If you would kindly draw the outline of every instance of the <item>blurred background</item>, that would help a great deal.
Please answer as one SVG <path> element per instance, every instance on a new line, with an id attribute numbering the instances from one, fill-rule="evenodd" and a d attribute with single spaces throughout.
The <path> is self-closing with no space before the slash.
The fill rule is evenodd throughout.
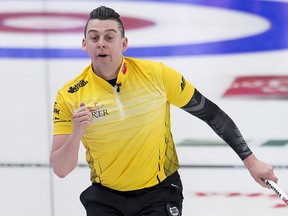
<path id="1" fill-rule="evenodd" d="M 90 185 L 88 168 L 84 159 L 85 150 L 81 148 L 79 154 L 79 166 L 65 178 L 61 179 L 54 175 L 49 164 L 49 157 L 52 134 L 52 121 L 53 105 L 57 91 L 68 81 L 80 73 L 91 62 L 81 48 L 84 26 L 91 10 L 101 5 L 105 5 L 113 8 L 120 13 L 126 29 L 129 45 L 125 55 L 159 61 L 179 71 L 203 94 L 216 103 L 229 114 L 238 126 L 249 145 L 258 158 L 274 166 L 276 174 L 279 178 L 279 185 L 284 191 L 288 192 L 288 65 L 288 0 L 282 0 L 139 0 L 129 1 L 51 0 L 0 0 L 0 92 L 1 96 L 0 117 L 0 215 L 5 216 L 76 216 L 85 215 L 85 211 L 79 200 L 80 193 Z M 204 122 L 172 106 L 172 129 L 181 165 L 180 173 L 184 184 L 184 206 L 183 215 L 212 216 L 256 216 L 287 216 L 287 206 L 270 190 L 264 189 L 254 182 L 238 157 Z"/>

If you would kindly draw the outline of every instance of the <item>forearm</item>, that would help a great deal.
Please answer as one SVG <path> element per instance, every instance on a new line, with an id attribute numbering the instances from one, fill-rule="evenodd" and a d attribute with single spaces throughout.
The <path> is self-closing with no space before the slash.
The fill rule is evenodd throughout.
<path id="1" fill-rule="evenodd" d="M 60 142 L 60 147 L 52 151 L 50 157 L 50 163 L 52 166 L 54 173 L 58 176 L 62 178 L 69 174 L 77 165 L 78 161 L 78 155 L 80 143 L 80 138 L 72 134 L 68 136 L 68 139 L 64 140 L 57 140 L 57 142 Z"/>
<path id="2" fill-rule="evenodd" d="M 238 128 L 231 118 L 227 115 L 224 111 L 217 107 L 218 111 L 214 118 L 206 121 L 209 126 L 235 151 L 242 160 L 246 159 L 248 156 L 252 154 L 252 153 Z"/>
<path id="3" fill-rule="evenodd" d="M 252 154 L 237 126 L 228 115 L 215 104 L 206 98 L 202 95 L 195 89 L 195 93 L 190 101 L 186 106 L 182 107 L 184 110 L 206 122 L 215 132 L 218 135 L 237 153 L 239 157 L 243 160 Z"/>
<path id="4" fill-rule="evenodd" d="M 230 117 L 215 104 L 207 99 L 196 90 L 194 94 L 190 101 L 182 108 L 186 111 L 195 116 L 203 120 L 234 150 L 243 161 L 244 165 L 246 166 L 254 180 L 264 187 L 269 187 L 264 183 L 263 179 L 268 179 L 277 182 L 278 178 L 274 175 L 272 166 L 268 165 L 263 162 L 258 160 L 249 148 L 237 127 Z"/>

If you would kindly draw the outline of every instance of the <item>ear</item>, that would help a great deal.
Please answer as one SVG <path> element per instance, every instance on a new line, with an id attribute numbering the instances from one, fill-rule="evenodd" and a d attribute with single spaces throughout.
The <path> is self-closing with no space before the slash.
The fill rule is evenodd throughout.
<path id="1" fill-rule="evenodd" d="M 122 40 L 122 52 L 125 52 L 127 50 L 128 46 L 128 38 L 126 37 L 125 36 Z"/>
<path id="2" fill-rule="evenodd" d="M 82 50 L 86 52 L 87 52 L 86 43 L 86 41 L 84 37 L 82 40 Z"/>

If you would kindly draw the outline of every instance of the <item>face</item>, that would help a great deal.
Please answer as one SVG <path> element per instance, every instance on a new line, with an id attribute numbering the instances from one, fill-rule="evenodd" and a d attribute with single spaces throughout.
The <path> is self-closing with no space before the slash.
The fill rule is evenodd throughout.
<path id="1" fill-rule="evenodd" d="M 86 38 L 84 38 L 82 42 L 82 46 L 83 50 L 87 52 L 91 58 L 94 69 L 100 68 L 104 66 L 113 66 L 118 67 L 121 65 L 123 52 L 127 49 L 128 42 L 126 37 L 122 38 L 117 22 L 113 20 L 100 20 L 96 19 L 94 20 L 90 20 L 87 26 L 86 34 Z"/>

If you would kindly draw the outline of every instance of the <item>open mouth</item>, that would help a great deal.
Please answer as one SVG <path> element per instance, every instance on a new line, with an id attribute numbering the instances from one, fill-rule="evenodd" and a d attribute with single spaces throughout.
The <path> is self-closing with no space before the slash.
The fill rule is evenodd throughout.
<path id="1" fill-rule="evenodd" d="M 104 54 L 100 54 L 97 56 L 102 57 L 107 57 L 109 55 Z"/>

